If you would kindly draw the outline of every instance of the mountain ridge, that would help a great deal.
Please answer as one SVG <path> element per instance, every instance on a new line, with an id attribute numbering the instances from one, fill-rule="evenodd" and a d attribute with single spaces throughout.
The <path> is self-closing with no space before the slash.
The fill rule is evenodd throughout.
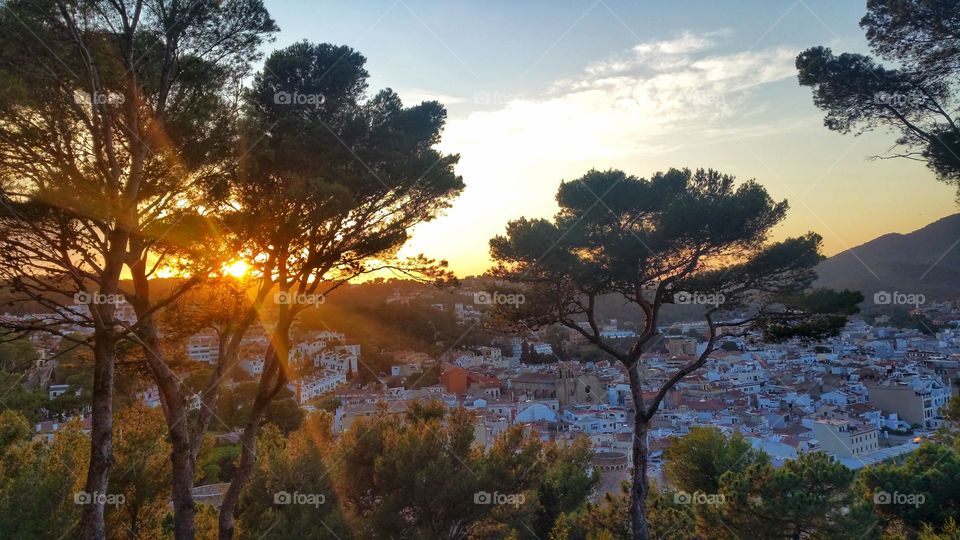
<path id="1" fill-rule="evenodd" d="M 815 285 L 837 289 L 848 288 L 862 291 L 869 302 L 875 292 L 882 291 L 926 295 L 928 300 L 951 300 L 960 296 L 960 212 L 940 219 L 909 233 L 887 233 L 853 248 L 838 253 L 817 265 L 818 279 Z"/>

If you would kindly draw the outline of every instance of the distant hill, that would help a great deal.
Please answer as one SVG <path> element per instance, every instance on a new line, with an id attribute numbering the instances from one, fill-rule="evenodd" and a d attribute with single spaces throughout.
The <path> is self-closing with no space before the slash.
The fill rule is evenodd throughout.
<path id="1" fill-rule="evenodd" d="M 866 298 L 865 307 L 870 305 L 874 292 L 881 291 L 926 295 L 927 301 L 938 300 L 951 300 L 960 297 L 960 213 L 941 219 L 909 234 L 890 233 L 829 258 L 817 267 L 819 278 L 817 285 L 832 288 L 847 288 L 862 291 Z"/>

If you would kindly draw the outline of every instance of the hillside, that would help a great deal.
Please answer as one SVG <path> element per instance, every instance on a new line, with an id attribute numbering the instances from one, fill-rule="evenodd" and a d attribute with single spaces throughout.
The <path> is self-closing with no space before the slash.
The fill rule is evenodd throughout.
<path id="1" fill-rule="evenodd" d="M 833 288 L 848 288 L 862 291 L 867 299 L 866 305 L 870 304 L 874 293 L 878 291 L 899 292 L 909 294 L 922 293 L 930 300 L 954 299 L 960 295 L 960 214 L 953 214 L 908 234 L 890 233 L 829 258 L 817 267 L 819 278 L 817 285 Z"/>

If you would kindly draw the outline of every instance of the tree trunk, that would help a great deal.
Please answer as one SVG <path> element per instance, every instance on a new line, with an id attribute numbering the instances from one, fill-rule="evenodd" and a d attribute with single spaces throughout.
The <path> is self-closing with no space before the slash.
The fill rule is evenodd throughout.
<path id="1" fill-rule="evenodd" d="M 281 337 L 279 329 L 265 354 L 264 369 L 255 399 L 241 437 L 241 458 L 232 480 L 224 496 L 219 515 L 219 540 L 231 540 L 235 531 L 234 514 L 243 488 L 252 473 L 256 460 L 256 448 L 259 426 L 267 406 L 284 384 L 285 379 L 284 375 L 285 365 L 281 366 L 280 356 L 286 356 L 285 339 L 276 340 Z M 277 353 L 273 344 L 280 343 L 284 349 Z M 288 325 L 283 331 L 288 331 Z"/>
<path id="2" fill-rule="evenodd" d="M 252 472 L 256 459 L 256 447 L 259 423 L 265 406 L 259 408 L 255 402 L 241 438 L 241 458 L 232 480 L 224 496 L 219 515 L 219 540 L 229 540 L 233 538 L 235 528 L 234 515 L 242 489 Z"/>
<path id="3" fill-rule="evenodd" d="M 129 528 L 131 533 L 134 538 L 139 538 L 139 505 L 133 505 L 130 510 L 129 514 L 130 520 Z"/>
<path id="4" fill-rule="evenodd" d="M 181 402 L 176 416 L 180 418 L 175 425 L 171 425 L 169 430 L 172 448 L 172 497 L 174 509 L 174 537 L 178 540 L 192 540 L 195 535 L 195 518 L 196 508 L 192 493 L 195 468 L 191 447 L 186 408 Z"/>
<path id="5" fill-rule="evenodd" d="M 192 457 L 195 463 L 205 435 L 214 416 L 219 399 L 222 379 L 237 365 L 240 344 L 244 335 L 254 319 L 257 313 L 255 309 L 249 309 L 250 314 L 245 316 L 243 320 L 220 338 L 217 364 L 211 375 L 210 380 L 200 397 L 201 403 L 191 441 L 192 451 Z"/>
<path id="6" fill-rule="evenodd" d="M 81 519 L 82 537 L 86 540 L 101 540 L 105 538 L 104 506 L 104 496 L 107 492 L 110 471 L 114 462 L 112 442 L 112 405 L 115 359 L 115 338 L 112 328 L 99 325 L 94 334 L 94 376 L 92 398 L 91 437 L 91 449 L 87 476 L 84 489 L 88 497 L 87 502 L 82 506 Z"/>
<path id="7" fill-rule="evenodd" d="M 634 540 L 646 540 L 650 539 L 647 511 L 647 499 L 649 491 L 649 484 L 647 471 L 648 457 L 648 443 L 647 439 L 649 422 L 642 389 L 642 378 L 640 370 L 640 362 L 635 360 L 628 368 L 628 373 L 634 410 L 634 433 L 632 447 L 633 470 L 630 506 L 630 520 Z"/>
<path id="8" fill-rule="evenodd" d="M 113 427 L 113 396 L 117 340 L 115 311 L 116 304 L 91 302 L 89 307 L 94 323 L 94 377 L 91 401 L 91 425 L 90 440 L 91 448 L 85 490 L 91 501 L 83 506 L 81 513 L 81 535 L 84 540 L 101 540 L 106 537 L 104 514 L 105 496 L 108 492 L 109 477 L 114 461 L 112 441 Z M 124 255 L 130 233 L 118 226 L 109 235 L 108 249 L 104 254 L 103 269 L 99 277 L 99 293 L 105 296 L 115 296 L 120 292 L 119 282 L 124 263 Z"/>
<path id="9" fill-rule="evenodd" d="M 194 473 L 194 455 L 192 451 L 188 410 L 179 380 L 165 360 L 158 329 L 154 314 L 150 312 L 150 285 L 145 272 L 144 259 L 131 257 L 129 261 L 135 293 L 131 303 L 137 315 L 139 329 L 136 334 L 144 351 L 147 365 L 159 390 L 171 445 L 171 495 L 174 512 L 174 537 L 178 540 L 193 540 L 195 533 L 195 505 L 192 494 Z"/>
<path id="10" fill-rule="evenodd" d="M 148 365 L 162 396 L 165 416 L 172 449 L 171 453 L 172 473 L 172 498 L 174 510 L 174 537 L 178 540 L 192 540 L 195 535 L 195 504 L 192 493 L 195 473 L 194 458 L 191 442 L 188 408 L 178 379 L 163 359 L 158 330 L 151 315 L 146 315 L 139 321 L 142 325 L 139 335 L 146 354 Z"/>
<path id="11" fill-rule="evenodd" d="M 650 538 L 647 513 L 647 499 L 649 491 L 649 484 L 647 471 L 648 455 L 647 435 L 648 429 L 648 422 L 639 414 L 635 414 L 634 427 L 634 435 L 632 448 L 633 468 L 630 509 L 630 517 L 634 540 L 646 540 Z"/>

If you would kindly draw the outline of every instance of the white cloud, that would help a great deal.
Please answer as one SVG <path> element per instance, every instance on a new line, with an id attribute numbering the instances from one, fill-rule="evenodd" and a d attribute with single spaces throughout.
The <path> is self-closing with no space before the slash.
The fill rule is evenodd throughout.
<path id="1" fill-rule="evenodd" d="M 632 48 L 629 55 L 609 59 L 589 65 L 585 70 L 587 74 L 596 75 L 627 72 L 639 68 L 645 68 L 659 70 L 668 69 L 681 66 L 687 63 L 690 54 L 704 51 L 716 47 L 723 38 L 729 37 L 732 33 L 728 28 L 716 31 L 698 34 L 690 32 L 684 32 L 677 37 L 664 40 L 640 43 Z"/>
<path id="2" fill-rule="evenodd" d="M 794 76 L 794 50 L 779 48 L 707 56 L 705 52 L 716 46 L 715 37 L 686 33 L 676 39 L 640 44 L 632 49 L 638 54 L 630 60 L 616 60 L 590 65 L 580 77 L 556 82 L 548 93 L 536 98 L 518 98 L 507 101 L 499 109 L 474 111 L 464 118 L 451 119 L 444 137 L 444 148 L 463 154 L 466 163 L 475 159 L 491 166 L 530 164 L 544 159 L 599 160 L 639 153 L 663 151 L 665 138 L 691 132 L 702 133 L 706 123 L 722 125 L 745 110 L 752 88 Z M 700 53 L 696 59 L 686 55 L 692 52 Z"/>
<path id="3" fill-rule="evenodd" d="M 395 89 L 396 93 L 399 95 L 405 106 L 413 106 L 421 103 L 425 101 L 437 101 L 445 105 L 461 103 L 467 100 L 463 98 L 417 88 L 410 88 L 408 89 Z"/>
<path id="4" fill-rule="evenodd" d="M 576 178 L 590 168 L 619 166 L 659 154 L 737 136 L 749 136 L 770 131 L 755 95 L 761 86 L 794 76 L 794 50 L 781 48 L 736 52 L 716 52 L 727 31 L 704 34 L 684 33 L 673 39 L 638 44 L 624 55 L 588 65 L 579 75 L 556 82 L 541 95 L 493 102 L 495 109 L 475 110 L 464 117 L 450 119 L 441 146 L 446 151 L 462 154 L 458 170 L 468 184 L 465 192 L 455 203 L 449 217 L 428 225 L 417 233 L 416 242 L 422 252 L 454 227 L 462 232 L 464 253 L 448 253 L 453 260 L 479 256 L 465 252 L 486 244 L 486 240 L 502 231 L 507 220 L 521 216 L 549 215 L 553 210 L 553 195 L 560 180 Z M 643 176 L 654 171 L 630 170 Z"/>

